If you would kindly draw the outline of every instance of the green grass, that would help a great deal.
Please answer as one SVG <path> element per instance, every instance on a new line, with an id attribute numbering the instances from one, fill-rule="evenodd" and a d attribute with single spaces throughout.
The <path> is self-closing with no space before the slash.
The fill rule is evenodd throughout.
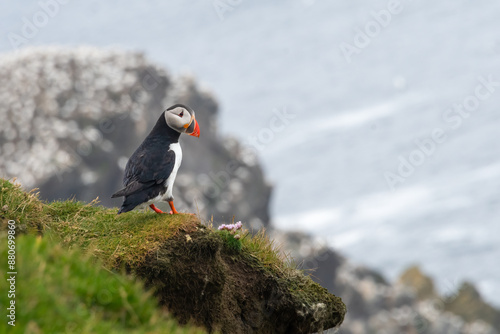
<path id="1" fill-rule="evenodd" d="M 38 199 L 38 193 L 34 191 L 27 193 L 22 190 L 19 185 L 0 178 L 0 215 L 4 218 L 7 214 L 9 219 L 13 219 L 19 224 L 18 226 L 23 232 L 27 232 L 33 234 L 42 234 L 46 220 L 46 215 L 44 212 L 44 206 Z"/>
<path id="2" fill-rule="evenodd" d="M 175 321 L 161 309 L 151 291 L 146 291 L 141 283 L 130 276 L 109 271 L 115 260 L 114 256 L 98 256 L 102 253 L 116 254 L 116 258 L 123 256 L 125 261 L 135 262 L 143 259 L 145 252 L 155 248 L 162 240 L 176 232 L 185 223 L 183 218 L 171 217 L 170 223 L 148 229 L 148 221 L 157 217 L 138 212 L 117 216 L 115 210 L 71 200 L 44 203 L 39 200 L 36 191 L 26 193 L 16 184 L 0 178 L 0 239 L 7 240 L 7 224 L 9 220 L 16 220 L 16 251 L 18 274 L 16 284 L 16 326 L 8 330 L 14 333 L 205 333 L 200 329 L 179 327 Z M 7 244 L 2 242 L 0 249 L 0 258 L 7 259 Z M 3 308 L 9 301 L 6 293 L 1 293 L 0 300 Z M 0 290 L 5 291 L 7 281 L 2 279 L 0 283 Z M 117 244 L 104 236 L 119 236 Z M 134 224 L 139 217 L 144 225 Z M 2 321 L 0 334 L 5 327 L 6 322 Z M 135 248 L 134 252 L 124 253 Z"/>
<path id="3" fill-rule="evenodd" d="M 0 179 L 0 209 L 4 208 L 1 213 L 19 224 L 22 233 L 44 235 L 59 242 L 68 247 L 77 246 L 102 259 L 106 265 L 113 266 L 118 258 L 121 262 L 134 263 L 144 261 L 147 252 L 153 252 L 163 243 L 181 230 L 186 231 L 194 230 L 199 221 L 196 217 L 188 214 L 172 215 L 158 215 L 152 212 L 143 213 L 135 211 L 117 216 L 117 209 L 110 209 L 99 206 L 94 203 L 89 204 L 73 200 L 42 203 L 38 198 L 38 194 L 34 191 L 26 193 L 20 187 L 6 180 Z"/>
<path id="4" fill-rule="evenodd" d="M 304 275 L 295 265 L 262 230 L 254 235 L 241 231 L 239 240 L 229 233 L 222 233 L 212 227 L 213 221 L 202 224 L 196 216 L 188 214 L 170 215 L 159 215 L 153 212 L 133 212 L 117 215 L 117 209 L 104 208 L 96 203 L 85 203 L 71 200 L 46 203 L 39 200 L 36 192 L 25 193 L 20 187 L 6 180 L 0 179 L 0 233 L 7 230 L 7 220 L 16 220 L 18 239 L 23 249 L 19 256 L 25 259 L 19 265 L 30 272 L 20 276 L 20 291 L 32 291 L 35 301 L 20 299 L 25 303 L 19 310 L 32 310 L 19 322 L 41 328 L 43 333 L 64 332 L 61 326 L 76 323 L 76 332 L 119 332 L 156 333 L 156 326 L 175 329 L 175 323 L 163 314 L 156 304 L 156 300 L 183 323 L 191 321 L 212 331 L 237 332 L 247 327 L 275 326 L 277 322 L 285 326 L 302 326 L 305 331 L 317 331 L 327 325 L 331 327 L 342 322 L 346 310 L 342 301 Z M 138 283 L 133 281 L 125 272 L 133 275 L 154 290 L 155 299 Z M 248 314 L 257 314 L 258 318 L 248 318 Z M 77 311 L 64 313 L 64 309 Z M 297 310 L 301 317 L 293 316 Z M 34 238 L 43 236 L 43 241 Z M 257 325 L 251 322 L 263 321 Z"/>
<path id="5" fill-rule="evenodd" d="M 145 292 L 143 286 L 128 276 L 111 273 L 77 250 L 69 251 L 58 244 L 54 244 L 45 238 L 23 235 L 16 238 L 16 266 L 18 274 L 16 278 L 16 316 L 15 327 L 9 328 L 9 333 L 177 333 L 204 333 L 200 330 L 179 327 L 176 322 L 158 308 L 157 302 L 150 292 Z M 6 279 L 1 279 L 0 284 L 0 299 L 2 306 L 2 318 L 6 310 L 3 306 L 10 302 L 6 293 L 8 289 Z M 7 258 L 7 247 L 1 242 L 0 257 L 3 259 Z M 7 326 L 5 319 L 1 319 L 0 332 Z M 6 233 L 0 233 L 1 240 L 6 240 Z"/>
<path id="6" fill-rule="evenodd" d="M 231 251 L 238 252 L 240 252 L 242 248 L 242 244 L 241 240 L 235 238 L 235 235 L 234 235 L 227 231 L 223 230 L 218 232 L 220 236 L 224 242 L 225 246 Z"/>
<path id="7" fill-rule="evenodd" d="M 263 229 L 254 235 L 249 235 L 248 233 L 241 239 L 242 243 L 242 249 L 247 256 L 251 256 L 258 260 L 258 263 L 263 267 L 282 274 L 295 274 L 297 267 L 295 263 L 288 253 L 284 253 L 276 243 L 265 233 L 265 229 Z"/>
<path id="8" fill-rule="evenodd" d="M 99 206 L 95 203 L 87 203 L 71 200 L 42 203 L 38 198 L 38 193 L 34 191 L 26 193 L 20 187 L 6 180 L 0 179 L 0 201 L 1 207 L 8 207 L 3 213 L 21 225 L 21 232 L 37 235 L 43 234 L 52 239 L 56 240 L 69 248 L 76 246 L 91 254 L 97 255 L 107 266 L 111 267 L 124 263 L 136 264 L 143 262 L 148 254 L 153 253 L 165 242 L 180 232 L 191 233 L 201 228 L 199 219 L 195 216 L 187 214 L 171 215 L 159 215 L 151 211 L 142 212 L 134 211 L 125 214 L 117 215 L 117 209 L 111 209 Z M 295 264 L 287 255 L 280 251 L 279 246 L 267 236 L 264 229 L 253 235 L 245 231 L 240 240 L 236 240 L 228 231 L 212 231 L 221 238 L 228 248 L 238 252 L 242 251 L 243 255 L 257 259 L 257 263 L 263 267 L 281 272 L 296 268 Z M 212 227 L 213 221 L 208 226 Z"/>
<path id="9" fill-rule="evenodd" d="M 46 212 L 51 216 L 50 235 L 60 239 L 63 244 L 69 247 L 75 245 L 86 250 L 102 259 L 106 265 L 113 267 L 121 263 L 126 263 L 133 265 L 144 262 L 147 255 L 155 251 L 165 242 L 181 231 L 193 231 L 198 223 L 197 218 L 188 214 L 172 215 L 159 215 L 153 212 L 132 212 L 125 214 L 117 215 L 117 210 L 92 206 L 80 202 L 67 201 L 50 203 L 46 207 Z"/>

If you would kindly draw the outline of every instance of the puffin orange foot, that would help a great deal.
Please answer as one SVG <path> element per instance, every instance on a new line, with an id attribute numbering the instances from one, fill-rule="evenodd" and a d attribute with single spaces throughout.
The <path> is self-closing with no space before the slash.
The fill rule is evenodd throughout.
<path id="1" fill-rule="evenodd" d="M 168 203 L 169 203 L 171 210 L 169 213 L 172 214 L 178 214 L 177 210 L 175 208 L 173 201 L 169 201 Z"/>
<path id="2" fill-rule="evenodd" d="M 151 203 L 150 208 L 156 212 L 156 213 L 160 214 L 164 214 L 166 212 L 164 212 L 159 209 L 153 204 L 152 205 Z"/>

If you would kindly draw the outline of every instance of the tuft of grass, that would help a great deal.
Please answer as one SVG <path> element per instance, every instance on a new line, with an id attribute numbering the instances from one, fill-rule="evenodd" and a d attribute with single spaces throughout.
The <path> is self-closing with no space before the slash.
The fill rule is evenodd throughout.
<path id="1" fill-rule="evenodd" d="M 16 183 L 14 178 L 13 182 L 0 178 L 0 217 L 4 226 L 7 223 L 6 218 L 16 220 L 20 232 L 36 234 L 42 234 L 44 229 L 46 220 L 43 210 L 43 206 L 38 197 L 37 189 L 27 192 L 23 191 L 20 184 Z"/>
<path id="2" fill-rule="evenodd" d="M 16 312 L 15 327 L 10 328 L 10 333 L 138 333 L 204 333 L 204 331 L 191 327 L 181 327 L 168 315 L 160 311 L 157 302 L 150 292 L 145 292 L 142 284 L 127 276 L 111 273 L 77 250 L 68 250 L 43 238 L 31 236 L 19 236 L 16 240 L 16 267 L 18 271 L 15 288 L 15 299 Z M 0 243 L 0 258 L 7 258 L 7 243 Z M 7 293 L 1 293 L 0 299 L 2 306 L 10 303 Z M 3 278 L 0 282 L 0 291 L 8 291 L 7 281 Z M 5 233 L 0 233 L 0 237 L 5 240 Z"/>
<path id="3" fill-rule="evenodd" d="M 281 251 L 280 246 L 266 234 L 265 229 L 261 229 L 258 233 L 252 235 L 247 232 L 241 240 L 242 242 L 242 249 L 247 256 L 250 256 L 256 259 L 260 265 L 275 272 L 280 273 L 294 272 L 297 268 L 295 263 L 289 254 Z"/>
<path id="4" fill-rule="evenodd" d="M 242 244 L 241 240 L 235 238 L 233 234 L 232 235 L 229 231 L 223 230 L 222 231 L 218 231 L 218 233 L 222 239 L 224 243 L 224 244 L 230 251 L 239 252 L 240 252 L 242 248 Z"/>

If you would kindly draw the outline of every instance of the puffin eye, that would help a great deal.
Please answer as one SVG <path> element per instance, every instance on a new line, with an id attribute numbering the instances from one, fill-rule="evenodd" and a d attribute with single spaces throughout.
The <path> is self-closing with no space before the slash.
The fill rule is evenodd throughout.
<path id="1" fill-rule="evenodd" d="M 183 111 L 179 114 L 179 118 L 180 116 L 181 118 L 184 116 L 184 112 Z"/>

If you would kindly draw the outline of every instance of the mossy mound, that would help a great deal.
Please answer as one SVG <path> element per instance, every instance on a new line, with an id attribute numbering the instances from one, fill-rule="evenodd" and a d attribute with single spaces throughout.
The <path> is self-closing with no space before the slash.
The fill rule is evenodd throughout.
<path id="1" fill-rule="evenodd" d="M 142 279 L 148 287 L 152 287 L 161 305 L 165 306 L 181 323 L 192 322 L 211 331 L 220 331 L 224 333 L 312 333 L 340 325 L 346 312 L 345 306 L 339 298 L 334 296 L 294 267 L 287 259 L 282 257 L 264 233 L 253 236 L 244 233 L 237 248 L 234 241 L 228 242 L 227 236 L 203 224 L 193 215 L 183 214 L 173 216 L 139 212 L 117 215 L 115 210 L 73 201 L 41 203 L 35 194 L 28 194 L 6 181 L 2 181 L 0 203 L 3 208 L 2 219 L 5 225 L 8 219 L 15 219 L 21 232 L 42 235 L 58 243 L 65 249 L 77 248 L 102 262 L 106 268 L 118 272 L 126 271 Z"/>

